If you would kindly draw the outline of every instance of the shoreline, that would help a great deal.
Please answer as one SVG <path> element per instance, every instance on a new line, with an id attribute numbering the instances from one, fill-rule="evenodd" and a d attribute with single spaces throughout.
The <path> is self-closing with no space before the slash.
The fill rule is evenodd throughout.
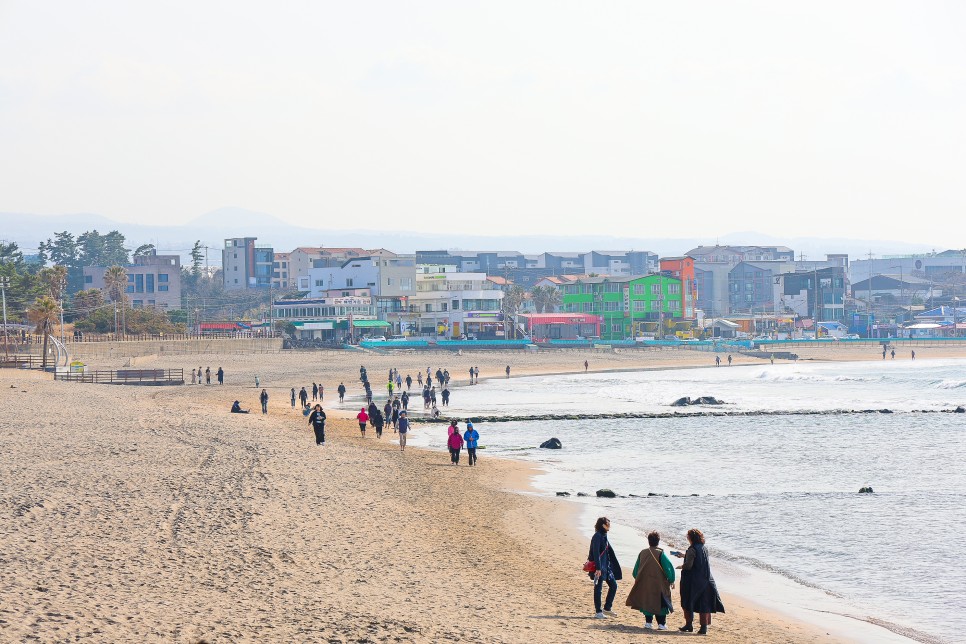
<path id="1" fill-rule="evenodd" d="M 369 431 L 364 443 L 351 419 L 330 413 L 330 445 L 316 449 L 305 418 L 276 393 L 320 373 L 332 405 L 339 378 L 348 382 L 354 368 L 340 360 L 260 355 L 217 357 L 227 369 L 227 384 L 159 389 L 56 382 L 39 373 L 0 370 L 0 404 L 6 410 L 0 442 L 0 464 L 10 475 L 0 516 L 10 527 L 0 538 L 9 573 L 0 583 L 0 599 L 8 612 L 0 628 L 2 638 L 66 639 L 75 636 L 106 640 L 181 641 L 262 639 L 425 642 L 445 639 L 479 642 L 543 641 L 632 642 L 644 635 L 639 614 L 623 609 L 629 574 L 618 592 L 619 620 L 591 621 L 590 587 L 580 569 L 587 550 L 580 502 L 543 496 L 533 485 L 537 465 L 481 453 L 483 468 L 447 467 L 445 453 L 414 448 L 401 456 L 390 431 L 379 445 Z M 833 635 L 825 625 L 735 595 L 725 583 L 727 614 L 716 617 L 711 631 L 720 642 L 870 641 L 867 636 Z M 370 373 L 425 357 L 365 356 Z M 259 415 L 253 374 L 271 387 L 270 414 Z M 482 373 L 499 374 L 507 356 L 475 357 Z M 627 370 L 656 366 L 674 368 L 669 359 L 645 360 Z M 254 413 L 231 416 L 227 407 L 236 398 Z M 50 401 L 72 412 L 69 424 L 50 412 Z M 164 358 L 151 364 L 183 366 L 184 357 Z M 673 629 L 681 620 L 679 608 L 669 621 Z M 660 641 L 679 634 L 651 632 Z M 212 356 L 192 358 L 205 364 Z"/>

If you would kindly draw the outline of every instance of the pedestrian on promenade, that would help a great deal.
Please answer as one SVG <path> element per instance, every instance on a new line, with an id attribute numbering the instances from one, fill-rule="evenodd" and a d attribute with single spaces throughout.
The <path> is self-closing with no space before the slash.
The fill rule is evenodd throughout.
<path id="1" fill-rule="evenodd" d="M 633 609 L 641 610 L 645 617 L 645 629 L 652 629 L 655 617 L 658 624 L 658 630 L 667 630 L 666 617 L 673 609 L 671 602 L 671 592 L 675 579 L 674 567 L 662 549 L 658 547 L 661 538 L 657 532 L 652 532 L 647 535 L 648 547 L 640 552 L 633 570 L 634 584 L 628 595 L 625 604 Z"/>
<path id="2" fill-rule="evenodd" d="M 362 438 L 365 438 L 366 426 L 369 420 L 369 416 L 366 412 L 366 408 L 361 408 L 359 414 L 357 414 L 357 418 L 359 425 Z"/>
<path id="3" fill-rule="evenodd" d="M 447 442 L 450 451 L 452 464 L 458 466 L 459 462 L 460 452 L 463 446 L 464 442 L 462 437 L 454 421 L 453 426 L 454 431 L 450 435 Z"/>
<path id="4" fill-rule="evenodd" d="M 588 570 L 588 574 L 594 582 L 594 588 L 593 595 L 596 619 L 604 619 L 605 615 L 616 616 L 612 609 L 613 603 L 618 587 L 617 581 L 622 579 L 621 567 L 614 552 L 609 543 L 607 534 L 610 528 L 610 520 L 605 517 L 599 517 L 596 522 L 594 535 L 591 540 L 588 557 L 588 564 L 593 564 L 593 571 Z M 602 607 L 601 601 L 603 584 L 607 582 L 608 591 Z"/>
<path id="5" fill-rule="evenodd" d="M 687 534 L 690 546 L 684 555 L 672 552 L 683 559 L 680 588 L 681 604 L 686 622 L 679 630 L 685 632 L 693 632 L 693 618 L 696 612 L 699 616 L 700 629 L 697 634 L 706 635 L 711 622 L 711 614 L 715 612 L 725 612 L 710 568 L 708 556 L 705 546 L 705 537 L 699 529 L 690 529 Z"/>
<path id="6" fill-rule="evenodd" d="M 267 407 L 269 396 L 266 390 L 262 389 L 260 396 L 260 400 L 263 414 L 267 414 Z"/>
<path id="7" fill-rule="evenodd" d="M 316 444 L 323 447 L 325 443 L 325 426 L 326 416 L 320 404 L 316 404 L 313 412 L 310 414 L 308 422 L 313 427 L 316 439 Z"/>
<path id="8" fill-rule="evenodd" d="M 464 439 L 468 457 L 468 464 L 473 467 L 477 461 L 477 457 L 476 453 L 478 444 L 479 434 L 474 428 L 472 422 L 467 422 L 467 428 L 463 436 Z"/>
<path id="9" fill-rule="evenodd" d="M 398 431 L 401 452 L 405 450 L 406 443 L 409 426 L 409 422 L 405 411 L 402 411 L 400 415 Z"/>
<path id="10" fill-rule="evenodd" d="M 224 372 L 220 365 L 217 371 L 217 378 L 219 385 L 223 385 L 224 383 Z"/>
<path id="11" fill-rule="evenodd" d="M 346 392 L 346 388 L 343 382 L 341 382 L 337 389 L 338 394 L 340 403 L 344 402 L 344 397 Z"/>

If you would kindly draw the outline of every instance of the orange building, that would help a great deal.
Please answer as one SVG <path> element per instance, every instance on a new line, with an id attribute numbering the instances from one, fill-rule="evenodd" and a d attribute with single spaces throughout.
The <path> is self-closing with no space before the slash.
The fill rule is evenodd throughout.
<path id="1" fill-rule="evenodd" d="M 697 301 L 697 287 L 695 276 L 694 259 L 688 255 L 680 257 L 668 257 L 660 259 L 660 271 L 667 275 L 681 280 L 681 309 L 684 319 L 695 319 L 696 315 L 695 309 Z"/>

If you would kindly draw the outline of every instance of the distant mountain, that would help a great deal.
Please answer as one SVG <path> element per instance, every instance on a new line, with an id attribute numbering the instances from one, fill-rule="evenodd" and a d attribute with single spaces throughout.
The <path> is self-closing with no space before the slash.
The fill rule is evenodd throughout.
<path id="1" fill-rule="evenodd" d="M 257 237 L 260 244 L 272 245 L 277 251 L 287 251 L 299 246 L 360 247 L 368 249 L 383 248 L 405 253 L 420 250 L 497 250 L 536 253 L 547 251 L 625 250 L 649 250 L 664 256 L 679 255 L 698 245 L 730 244 L 753 245 L 785 245 L 809 259 L 822 259 L 826 253 L 848 253 L 851 258 L 865 257 L 870 250 L 877 255 L 927 252 L 945 248 L 897 241 L 807 237 L 787 239 L 756 232 L 738 232 L 715 238 L 686 237 L 645 239 L 599 235 L 504 235 L 474 236 L 440 233 L 418 233 L 406 231 L 326 230 L 294 226 L 272 215 L 233 207 L 224 207 L 204 214 L 183 225 L 149 225 L 118 222 L 96 214 L 80 214 L 45 216 L 17 213 L 0 213 L 0 240 L 15 241 L 26 252 L 33 252 L 38 243 L 65 229 L 75 234 L 94 229 L 104 233 L 115 229 L 124 234 L 131 249 L 145 243 L 153 243 L 160 251 L 180 254 L 185 259 L 195 241 L 200 239 L 209 249 L 209 263 L 219 265 L 223 239 L 231 237 Z"/>

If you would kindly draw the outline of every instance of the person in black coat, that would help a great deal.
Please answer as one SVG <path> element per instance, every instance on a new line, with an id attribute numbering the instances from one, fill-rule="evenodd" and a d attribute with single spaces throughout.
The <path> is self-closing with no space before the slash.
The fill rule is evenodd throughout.
<path id="1" fill-rule="evenodd" d="M 711 622 L 711 613 L 725 611 L 719 596 L 715 581 L 711 573 L 709 561 L 705 545 L 705 537 L 699 529 L 690 529 L 687 534 L 690 546 L 684 555 L 680 584 L 681 605 L 686 622 L 679 630 L 686 632 L 693 632 L 693 615 L 699 613 L 700 626 L 698 634 L 705 635 Z M 681 553 L 673 553 L 680 557 Z"/>
<path id="2" fill-rule="evenodd" d="M 613 603 L 618 587 L 617 581 L 622 579 L 622 571 L 614 550 L 610 546 L 607 535 L 610 527 L 610 520 L 605 517 L 599 517 L 595 525 L 595 533 L 591 541 L 588 560 L 594 563 L 595 571 L 588 574 L 594 582 L 594 595 L 595 617 L 599 619 L 605 618 L 605 614 L 615 616 L 612 610 Z M 608 592 L 602 608 L 601 602 L 602 590 L 605 581 L 608 586 Z"/>
<path id="3" fill-rule="evenodd" d="M 372 414 L 370 414 L 370 423 L 374 426 L 377 438 L 381 438 L 383 430 L 384 424 L 384 417 L 382 412 L 376 407 Z"/>
<path id="4" fill-rule="evenodd" d="M 344 397 L 346 392 L 346 388 L 344 385 L 344 383 L 340 383 L 340 384 L 337 389 L 337 391 L 339 395 L 339 401 L 340 403 L 344 401 Z"/>
<path id="5" fill-rule="evenodd" d="M 316 444 L 321 446 L 325 444 L 325 426 L 326 416 L 320 404 L 316 404 L 313 411 L 309 416 L 308 423 L 313 426 L 316 439 Z"/>

